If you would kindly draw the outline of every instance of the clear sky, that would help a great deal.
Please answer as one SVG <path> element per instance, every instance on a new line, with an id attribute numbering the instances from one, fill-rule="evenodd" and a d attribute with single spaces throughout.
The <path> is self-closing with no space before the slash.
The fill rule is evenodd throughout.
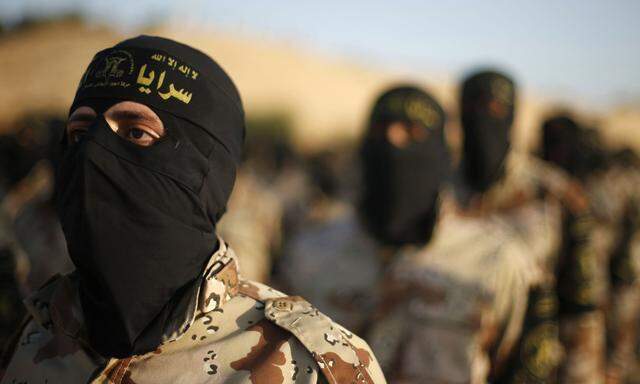
<path id="1" fill-rule="evenodd" d="M 568 101 L 575 99 L 605 106 L 628 102 L 640 102 L 640 0 L 529 0 L 479 1 L 469 0 L 447 1 L 404 0 L 384 1 L 341 0 L 305 1 L 190 0 L 182 1 L 116 0 L 104 1 L 84 0 L 0 0 L 0 16 L 9 23 L 28 13 L 54 13 L 77 9 L 96 20 L 115 24 L 121 28 L 134 28 L 137 24 L 168 17 L 172 22 L 199 23 L 246 34 L 265 35 L 340 56 L 347 56 L 357 61 L 412 72 L 435 71 L 459 77 L 466 69 L 479 64 L 496 64 L 514 74 L 519 82 L 532 91 L 562 98 Z"/>

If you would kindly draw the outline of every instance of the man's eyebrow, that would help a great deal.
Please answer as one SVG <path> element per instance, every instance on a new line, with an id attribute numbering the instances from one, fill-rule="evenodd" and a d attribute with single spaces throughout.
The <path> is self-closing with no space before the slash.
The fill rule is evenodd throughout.
<path id="1" fill-rule="evenodd" d="M 158 118 L 148 113 L 141 111 L 121 110 L 117 110 L 112 112 L 112 118 L 116 119 L 131 120 L 137 120 L 135 119 L 144 120 L 150 122 L 159 122 Z"/>
<path id="2" fill-rule="evenodd" d="M 85 113 L 81 113 L 73 114 L 68 120 L 68 122 L 91 122 L 95 120 L 96 119 L 96 115 L 88 112 L 83 112 Z"/>

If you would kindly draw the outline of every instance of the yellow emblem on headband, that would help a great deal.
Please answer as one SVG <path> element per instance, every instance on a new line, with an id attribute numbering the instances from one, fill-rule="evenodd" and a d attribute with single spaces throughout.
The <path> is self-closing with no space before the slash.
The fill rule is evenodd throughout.
<path id="1" fill-rule="evenodd" d="M 431 105 L 427 104 L 424 100 L 417 98 L 408 98 L 405 102 L 405 111 L 408 117 L 412 120 L 418 121 L 428 128 L 440 123 L 440 117 L 437 111 Z"/>
<path id="2" fill-rule="evenodd" d="M 490 85 L 491 89 L 491 94 L 495 99 L 504 104 L 509 105 L 513 104 L 513 97 L 514 91 L 512 86 L 510 82 L 506 80 L 501 78 L 497 78 L 492 81 Z"/>
<path id="3" fill-rule="evenodd" d="M 122 50 L 117 50 L 110 53 L 100 61 L 90 66 L 85 73 L 80 83 L 79 88 L 110 87 L 128 87 L 132 84 L 121 79 L 123 76 L 132 74 L 134 70 L 134 61 L 132 56 L 129 52 Z"/>

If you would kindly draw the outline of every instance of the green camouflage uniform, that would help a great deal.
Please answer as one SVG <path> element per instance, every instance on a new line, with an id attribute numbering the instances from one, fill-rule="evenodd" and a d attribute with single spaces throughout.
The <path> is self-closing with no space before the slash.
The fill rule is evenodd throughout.
<path id="1" fill-rule="evenodd" d="M 176 334 L 165 335 L 165 340 L 153 353 L 121 359 L 104 359 L 92 352 L 86 342 L 78 296 L 75 274 L 56 278 L 25 302 L 31 316 L 13 345 L 13 356 L 0 383 L 130 383 L 275 383 L 386 383 L 377 362 L 365 342 L 332 321 L 300 297 L 287 296 L 268 287 L 239 277 L 236 256 L 221 240 L 221 247 L 211 258 L 205 270 L 199 292 L 183 310 L 185 315 Z"/>

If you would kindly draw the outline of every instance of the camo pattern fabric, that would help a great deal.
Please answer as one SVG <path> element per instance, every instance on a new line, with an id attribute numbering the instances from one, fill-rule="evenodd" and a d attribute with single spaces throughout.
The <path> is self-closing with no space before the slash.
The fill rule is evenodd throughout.
<path id="1" fill-rule="evenodd" d="M 603 250 L 607 241 L 599 232 L 591 209 L 589 196 L 578 182 L 559 169 L 531 157 L 519 156 L 512 158 L 506 175 L 513 175 L 511 179 L 523 181 L 515 183 L 525 187 L 520 193 L 530 199 L 553 202 L 558 205 L 553 232 L 559 237 L 556 248 L 549 253 L 546 276 L 536 290 L 555 290 L 557 305 L 556 313 L 542 316 L 535 310 L 529 312 L 526 320 L 528 324 L 545 323 L 549 331 L 540 334 L 546 335 L 546 340 L 538 335 L 537 327 L 525 326 L 514 357 L 520 366 L 514 372 L 528 371 L 526 375 L 497 376 L 495 382 L 528 382 L 532 383 L 551 382 L 600 383 L 604 381 L 604 318 L 601 305 L 606 288 L 606 274 L 603 267 Z M 539 339 L 537 351 L 552 351 L 551 345 L 560 343 L 562 352 L 544 354 L 555 357 L 555 368 L 548 364 L 531 364 L 537 354 L 521 353 L 530 349 L 529 340 Z M 538 238 L 529 236 L 531 244 L 542 241 Z M 529 367 L 542 367 L 538 372 L 530 371 Z"/>
<path id="2" fill-rule="evenodd" d="M 557 381 L 560 366 L 568 366 L 568 372 L 582 369 L 583 361 L 569 358 L 574 354 L 583 356 L 586 349 L 602 351 L 602 340 L 591 336 L 602 334 L 602 323 L 591 321 L 583 325 L 581 335 L 573 345 L 562 345 L 560 330 L 575 323 L 573 318 L 560 319 L 556 295 L 556 268 L 564 258 L 566 211 L 583 218 L 588 201 L 580 187 L 562 172 L 527 155 L 512 153 L 505 164 L 505 177 L 491 189 L 480 195 L 470 193 L 463 184 L 454 185 L 455 201 L 451 205 L 444 199 L 440 220 L 433 239 L 424 249 L 414 250 L 399 258 L 383 288 L 386 298 L 378 311 L 377 319 L 367 337 L 389 379 L 395 382 L 416 383 L 552 382 Z M 572 252 L 585 256 L 563 263 L 568 270 L 579 270 L 584 278 L 569 295 L 592 302 L 599 283 L 592 272 L 596 253 L 592 243 L 579 243 Z M 601 358 L 597 355 L 583 360 L 601 368 Z M 570 220 L 568 227 L 583 229 Z M 602 369 L 591 374 L 602 377 Z M 580 261 L 587 267 L 580 270 Z"/>
<path id="3" fill-rule="evenodd" d="M 58 272 L 69 270 L 70 261 L 67 256 L 66 247 L 58 221 L 47 201 L 52 191 L 53 170 L 47 161 L 42 160 L 31 169 L 29 173 L 2 195 L 0 202 L 0 350 L 7 343 L 26 314 L 22 299 Z"/>
<path id="4" fill-rule="evenodd" d="M 366 343 L 328 318 L 300 297 L 287 296 L 264 285 L 243 279 L 239 276 L 235 253 L 221 241 L 221 247 L 212 257 L 203 275 L 201 286 L 191 306 L 184 307 L 185 317 L 179 333 L 166 335 L 166 341 L 153 352 L 122 359 L 105 359 L 95 354 L 86 344 L 75 276 L 71 275 L 58 277 L 25 302 L 32 317 L 26 324 L 15 344 L 13 356 L 4 373 L 1 384 L 30 383 L 78 383 L 111 384 L 176 383 L 331 383 L 386 383 L 376 360 Z"/>
<path id="5" fill-rule="evenodd" d="M 248 169 L 240 169 L 237 175 L 236 183 L 225 214 L 217 225 L 217 231 L 235 247 L 243 275 L 247 279 L 267 284 L 271 273 L 273 261 L 272 255 L 279 250 L 281 243 L 283 210 L 281 201 L 270 188 Z"/>
<path id="6" fill-rule="evenodd" d="M 625 383 L 640 358 L 637 351 L 638 329 L 640 325 L 640 193 L 637 187 L 640 183 L 640 174 L 637 170 L 615 166 L 592 176 L 587 182 L 586 186 L 591 198 L 591 203 L 600 231 L 608 235 L 604 251 L 603 271 L 607 272 L 608 284 L 605 298 L 603 299 L 605 311 L 607 352 L 606 373 L 606 382 L 611 384 Z"/>
<path id="7" fill-rule="evenodd" d="M 401 383 L 486 383 L 497 353 L 508 354 L 519 337 L 526 310 L 529 287 L 540 279 L 541 270 L 527 255 L 526 243 L 519 239 L 508 220 L 500 216 L 464 216 L 446 209 L 443 201 L 442 213 L 431 241 L 426 247 L 402 250 L 384 283 L 384 301 L 378 310 L 374 324 L 367 335 L 367 339 L 378 357 L 385 373 L 391 381 Z"/>
<path id="8" fill-rule="evenodd" d="M 354 208 L 334 201 L 328 210 L 332 210 L 333 214 L 318 222 L 305 226 L 291 238 L 287 245 L 280 268 L 283 282 L 289 291 L 306 298 L 338 322 L 357 333 L 362 330 L 368 317 L 373 312 L 377 295 L 373 294 L 381 276 L 382 264 L 381 247 L 369 233 L 361 225 Z M 323 276 L 316 280 L 315 276 Z"/>

